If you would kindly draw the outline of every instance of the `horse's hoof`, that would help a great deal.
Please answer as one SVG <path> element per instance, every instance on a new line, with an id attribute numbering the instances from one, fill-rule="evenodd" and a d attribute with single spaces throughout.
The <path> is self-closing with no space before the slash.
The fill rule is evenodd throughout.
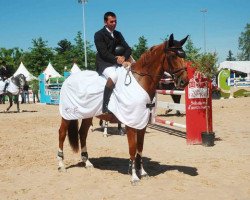
<path id="1" fill-rule="evenodd" d="M 141 174 L 141 179 L 146 180 L 150 179 L 149 178 L 149 175 L 147 174 L 143 174 L 142 176 Z"/>
<path id="2" fill-rule="evenodd" d="M 91 169 L 94 168 L 92 164 L 89 164 L 85 165 L 86 170 L 87 169 Z"/>
<path id="3" fill-rule="evenodd" d="M 58 167 L 58 171 L 61 172 L 66 172 L 67 171 L 65 167 Z"/>
<path id="4" fill-rule="evenodd" d="M 172 111 L 172 109 L 169 109 L 165 111 L 165 115 L 166 115 Z"/>
<path id="5" fill-rule="evenodd" d="M 93 164 L 88 160 L 85 162 L 85 167 L 86 169 L 90 169 L 94 168 Z"/>
<path id="6" fill-rule="evenodd" d="M 124 136 L 125 134 L 123 130 L 120 130 L 119 133 L 119 135 Z"/>
<path id="7" fill-rule="evenodd" d="M 107 138 L 108 136 L 108 134 L 103 134 L 103 137 Z"/>
<path id="8" fill-rule="evenodd" d="M 140 181 L 138 178 L 138 180 L 136 179 L 137 180 L 132 180 L 130 181 L 132 186 L 136 186 L 139 185 Z"/>
<path id="9" fill-rule="evenodd" d="M 176 114 L 176 116 L 181 117 L 179 116 L 183 116 L 182 115 L 180 111 L 177 111 Z"/>

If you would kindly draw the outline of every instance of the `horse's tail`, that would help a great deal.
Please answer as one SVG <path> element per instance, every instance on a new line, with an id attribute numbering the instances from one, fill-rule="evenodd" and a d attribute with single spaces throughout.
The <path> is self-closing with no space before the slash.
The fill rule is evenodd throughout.
<path id="1" fill-rule="evenodd" d="M 78 152 L 79 148 L 79 144 L 78 129 L 78 120 L 71 120 L 69 123 L 68 132 L 68 136 L 69 142 L 71 147 L 74 152 Z"/>

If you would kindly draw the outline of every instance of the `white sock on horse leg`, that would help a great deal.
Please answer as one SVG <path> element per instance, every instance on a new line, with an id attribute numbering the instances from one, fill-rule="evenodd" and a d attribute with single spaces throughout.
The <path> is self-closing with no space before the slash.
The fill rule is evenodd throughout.
<path id="1" fill-rule="evenodd" d="M 86 144 L 81 150 L 81 158 L 84 163 L 86 163 L 87 159 L 88 161 L 88 156 Z"/>
<path id="2" fill-rule="evenodd" d="M 88 168 L 92 168 L 93 166 L 93 164 L 89 161 L 88 156 L 87 150 L 87 146 L 85 145 L 81 150 L 81 158 L 84 163 L 85 163 L 85 167 Z"/>
<path id="3" fill-rule="evenodd" d="M 59 148 L 58 151 L 59 152 L 63 152 L 63 150 Z"/>

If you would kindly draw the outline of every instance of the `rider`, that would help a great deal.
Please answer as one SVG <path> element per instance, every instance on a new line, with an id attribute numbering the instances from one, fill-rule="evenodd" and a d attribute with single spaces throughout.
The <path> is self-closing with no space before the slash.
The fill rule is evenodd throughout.
<path id="1" fill-rule="evenodd" d="M 5 85 L 4 88 L 3 93 L 6 93 L 6 90 L 9 84 L 8 80 L 7 82 L 8 76 L 8 71 L 6 66 L 6 62 L 4 61 L 2 61 L 2 65 L 0 69 L 0 76 L 2 79 L 4 83 L 5 81 Z"/>
<path id="2" fill-rule="evenodd" d="M 109 112 L 107 107 L 109 102 L 109 100 L 118 77 L 117 78 L 116 68 L 125 64 L 128 59 L 129 59 L 132 52 L 131 48 L 129 46 L 120 32 L 115 30 L 117 23 L 116 15 L 112 12 L 106 12 L 104 15 L 104 27 L 100 30 L 95 33 L 94 40 L 97 51 L 96 58 L 96 63 L 97 71 L 99 75 L 103 75 L 107 80 L 104 91 L 102 112 L 105 113 Z"/>

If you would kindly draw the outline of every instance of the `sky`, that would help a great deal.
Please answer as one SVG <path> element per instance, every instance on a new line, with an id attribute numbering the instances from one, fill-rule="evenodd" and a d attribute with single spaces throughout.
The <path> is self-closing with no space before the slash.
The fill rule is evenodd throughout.
<path id="1" fill-rule="evenodd" d="M 200 48 L 203 53 L 206 46 L 206 52 L 218 52 L 219 63 L 223 61 L 227 58 L 230 49 L 235 57 L 240 52 L 238 48 L 238 40 L 241 34 L 245 29 L 247 23 L 250 23 L 250 0 L 147 0 L 88 0 L 85 6 L 85 24 L 86 40 L 90 42 L 93 46 L 93 50 L 96 50 L 94 44 L 94 33 L 104 26 L 103 17 L 104 13 L 108 11 L 112 11 L 116 13 L 118 22 L 116 30 L 121 31 L 128 44 L 132 47 L 138 43 L 139 37 L 144 36 L 147 40 L 149 47 L 162 43 L 165 38 L 173 33 L 176 40 L 180 40 L 189 35 L 196 48 Z M 76 0 L 17 0 L 13 1 L 5 0 L 0 0 L 0 47 L 9 48 L 18 47 L 26 51 L 32 46 L 32 39 L 36 39 L 42 37 L 43 40 L 48 41 L 48 46 L 54 48 L 60 40 L 67 39 L 73 43 L 78 31 L 83 32 L 83 6 Z M 206 9 L 206 14 L 200 11 Z"/>

